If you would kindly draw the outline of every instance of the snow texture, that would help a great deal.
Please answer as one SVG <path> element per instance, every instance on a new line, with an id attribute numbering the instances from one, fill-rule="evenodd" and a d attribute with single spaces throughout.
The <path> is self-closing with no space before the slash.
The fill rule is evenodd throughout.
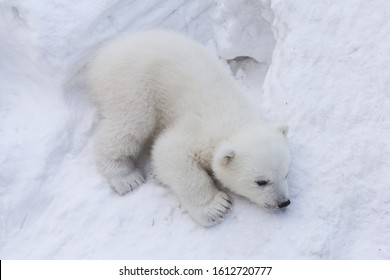
<path id="1" fill-rule="evenodd" d="M 318 259 L 390 259 L 390 253 L 390 115 L 390 2 L 385 0 L 304 1 L 288 0 L 241 0 L 237 1 L 207 0 L 135 1 L 107 0 L 60 0 L 42 1 L 0 0 L 0 259 Z M 289 181 L 292 205 L 285 212 L 269 213 L 235 195 L 233 211 L 222 224 L 211 228 L 204 228 L 195 223 L 181 208 L 176 198 L 165 188 L 154 183 L 151 179 L 134 193 L 122 197 L 117 195 L 95 169 L 92 148 L 94 132 L 97 123 L 95 110 L 88 100 L 83 83 L 83 69 L 90 54 L 103 42 L 121 33 L 136 31 L 153 27 L 172 29 L 187 34 L 206 46 L 226 62 L 250 99 L 257 103 L 264 118 L 270 121 L 290 124 L 289 139 L 293 158 Z"/>

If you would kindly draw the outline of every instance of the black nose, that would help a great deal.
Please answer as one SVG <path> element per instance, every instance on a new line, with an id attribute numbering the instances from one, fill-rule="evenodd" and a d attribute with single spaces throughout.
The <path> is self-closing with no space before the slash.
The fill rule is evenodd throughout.
<path id="1" fill-rule="evenodd" d="M 279 208 L 281 209 L 287 207 L 289 204 L 290 206 L 290 200 L 288 200 L 278 205 Z"/>

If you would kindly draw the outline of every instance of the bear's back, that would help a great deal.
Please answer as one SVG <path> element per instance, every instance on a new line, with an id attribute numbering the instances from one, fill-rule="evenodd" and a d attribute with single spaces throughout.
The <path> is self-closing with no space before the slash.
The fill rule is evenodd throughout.
<path id="1" fill-rule="evenodd" d="M 202 46 L 187 37 L 168 31 L 147 31 L 142 33 L 127 35 L 119 37 L 110 42 L 101 49 L 91 63 L 88 78 L 92 98 L 97 103 L 103 105 L 112 104 L 113 100 L 119 100 L 116 106 L 125 106 L 122 104 L 138 104 L 142 106 L 152 106 L 163 115 L 159 116 L 163 122 L 171 122 L 183 114 L 192 113 L 200 116 L 219 115 L 224 112 L 234 113 L 237 108 L 245 107 L 243 99 L 234 80 L 225 68 Z"/>

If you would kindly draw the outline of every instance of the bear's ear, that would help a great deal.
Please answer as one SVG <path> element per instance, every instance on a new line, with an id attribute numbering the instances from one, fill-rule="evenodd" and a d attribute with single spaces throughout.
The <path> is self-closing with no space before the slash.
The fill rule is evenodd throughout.
<path id="1" fill-rule="evenodd" d="M 282 132 L 283 135 L 287 136 L 289 128 L 288 125 L 278 125 L 278 129 L 281 133 Z"/>
<path id="2" fill-rule="evenodd" d="M 221 149 L 218 154 L 218 159 L 221 165 L 224 166 L 228 165 L 232 160 L 235 156 L 235 153 L 233 149 L 226 147 L 225 147 Z"/>

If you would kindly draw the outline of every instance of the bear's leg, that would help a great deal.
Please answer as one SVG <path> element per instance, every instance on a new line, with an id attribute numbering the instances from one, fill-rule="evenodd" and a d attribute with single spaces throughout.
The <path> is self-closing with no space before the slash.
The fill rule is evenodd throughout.
<path id="1" fill-rule="evenodd" d="M 183 206 L 196 221 L 204 226 L 211 226 L 221 222 L 225 216 L 231 209 L 231 200 L 228 194 L 217 189 L 213 181 L 204 169 L 201 168 L 191 153 L 191 149 L 188 145 L 187 141 L 182 141 L 183 137 L 174 133 L 169 133 L 162 136 L 155 144 L 152 151 L 153 171 L 159 181 L 170 188 L 180 200 Z"/>
<path id="2" fill-rule="evenodd" d="M 102 173 L 116 192 L 122 195 L 133 190 L 146 181 L 140 171 L 135 166 L 135 162 L 139 155 L 144 145 L 145 141 L 148 136 L 145 129 L 143 130 L 135 131 L 135 127 L 129 121 L 127 124 L 125 119 L 118 120 L 112 119 L 103 119 L 100 124 L 97 133 L 95 146 L 96 162 L 98 170 Z"/>

